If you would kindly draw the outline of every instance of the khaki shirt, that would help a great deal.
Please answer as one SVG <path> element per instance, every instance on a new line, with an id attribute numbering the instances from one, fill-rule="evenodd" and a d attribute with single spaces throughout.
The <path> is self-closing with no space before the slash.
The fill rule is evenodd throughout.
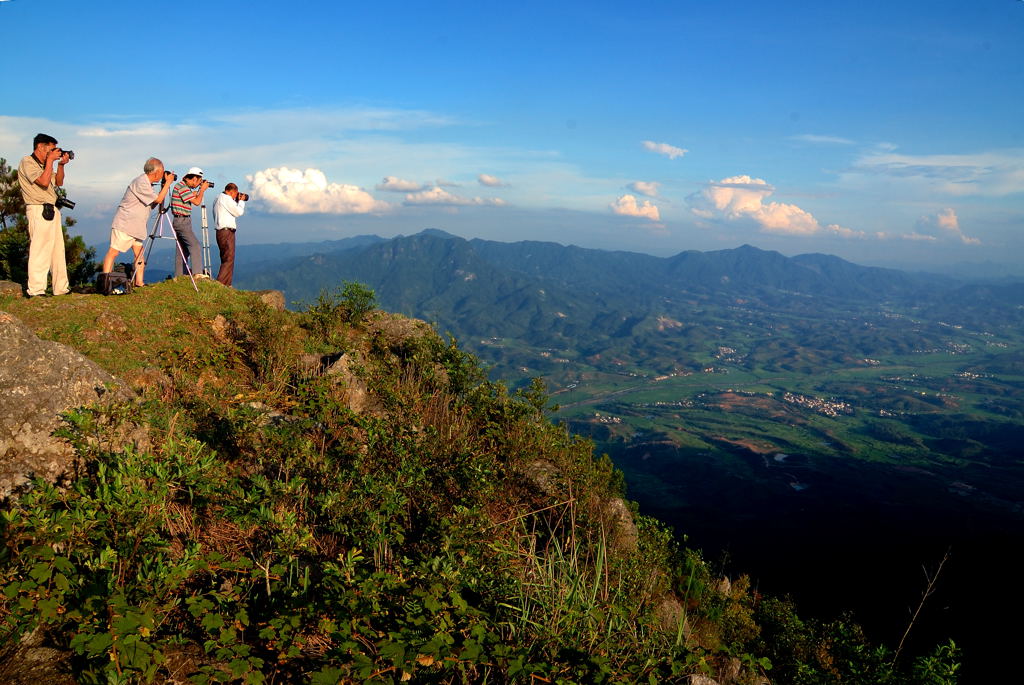
<path id="1" fill-rule="evenodd" d="M 39 163 L 33 155 L 28 155 L 21 160 L 18 170 L 18 177 L 23 200 L 26 205 L 39 205 L 48 203 L 52 204 L 56 202 L 56 187 L 55 183 L 56 171 L 51 176 L 49 187 L 44 189 L 34 182 L 44 173 L 45 167 Z"/>
<path id="2" fill-rule="evenodd" d="M 112 220 L 112 228 L 127 234 L 140 241 L 147 239 L 146 224 L 158 195 L 146 174 L 142 174 L 133 180 L 128 186 Z"/>

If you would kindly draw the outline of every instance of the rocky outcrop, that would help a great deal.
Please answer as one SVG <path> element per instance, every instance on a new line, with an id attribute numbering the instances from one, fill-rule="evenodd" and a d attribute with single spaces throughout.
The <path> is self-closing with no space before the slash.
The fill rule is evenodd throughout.
<path id="1" fill-rule="evenodd" d="M 279 290 L 262 290 L 258 291 L 254 291 L 261 301 L 269 307 L 278 311 L 284 311 L 286 307 L 286 300 L 283 292 Z"/>
<path id="2" fill-rule="evenodd" d="M 367 385 L 360 375 L 359 370 L 366 363 L 358 352 L 322 355 L 308 354 L 299 358 L 299 370 L 308 377 L 319 376 L 329 376 L 339 394 L 339 399 L 352 411 L 358 414 L 368 413 L 374 414 L 379 408 L 378 404 L 370 394 Z"/>
<path id="3" fill-rule="evenodd" d="M 633 514 L 625 500 L 620 497 L 612 497 L 603 501 L 602 512 L 610 534 L 610 543 L 619 552 L 632 553 L 637 551 L 639 535 Z M 564 475 L 556 464 L 548 460 L 540 459 L 527 464 L 523 470 L 523 474 L 532 485 L 549 497 L 560 500 L 565 494 L 562 490 L 565 480 Z"/>
<path id="4" fill-rule="evenodd" d="M 10 296 L 11 297 L 21 297 L 23 293 L 22 287 L 20 284 L 6 280 L 0 280 L 0 297 Z"/>
<path id="5" fill-rule="evenodd" d="M 632 513 L 624 499 L 616 497 L 608 500 L 605 505 L 605 512 L 610 521 L 613 533 L 612 544 L 618 549 L 625 552 L 635 552 L 638 547 L 639 533 Z"/>
<path id="6" fill-rule="evenodd" d="M 686 685 L 719 685 L 718 681 L 708 676 L 700 674 L 693 674 L 686 677 L 685 682 Z"/>
<path id="7" fill-rule="evenodd" d="M 9 643 L 0 649 L 0 681 L 6 685 L 38 685 L 42 683 L 49 685 L 76 685 L 76 680 L 70 673 L 70 664 L 73 655 L 70 651 L 59 649 L 48 642 L 45 630 L 40 626 L 13 645 Z"/>
<path id="8" fill-rule="evenodd" d="M 67 441 L 51 435 L 61 424 L 61 414 L 71 409 L 94 403 L 105 404 L 134 397 L 134 393 L 122 382 L 71 348 L 61 344 L 41 340 L 13 316 L 0 311 L 0 499 L 35 475 L 56 481 L 71 469 L 76 454 Z"/>

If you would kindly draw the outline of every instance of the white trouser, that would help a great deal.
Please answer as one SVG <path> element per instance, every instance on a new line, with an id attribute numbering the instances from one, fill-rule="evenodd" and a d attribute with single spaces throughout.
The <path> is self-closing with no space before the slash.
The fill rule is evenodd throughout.
<path id="1" fill-rule="evenodd" d="M 52 286 L 54 295 L 66 294 L 70 290 L 67 271 L 60 211 L 55 209 L 53 220 L 47 221 L 42 217 L 43 206 L 34 204 L 26 205 L 30 243 L 29 249 L 27 295 L 32 296 L 45 294 L 48 274 L 52 274 Z"/>

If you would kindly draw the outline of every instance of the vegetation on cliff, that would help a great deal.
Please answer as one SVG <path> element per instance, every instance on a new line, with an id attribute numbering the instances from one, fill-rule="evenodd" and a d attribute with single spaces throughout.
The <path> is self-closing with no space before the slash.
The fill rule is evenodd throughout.
<path id="1" fill-rule="evenodd" d="M 590 444 L 547 420 L 547 397 L 538 385 L 514 394 L 487 379 L 476 360 L 417 321 L 372 310 L 372 294 L 354 283 L 297 314 L 269 307 L 257 296 L 202 281 L 198 295 L 181 280 L 150 286 L 129 297 L 76 296 L 40 301 L 2 300 L 0 305 L 45 338 L 72 345 L 134 388 L 140 399 L 102 411 L 86 408 L 69 413 L 63 433 L 78 451 L 81 465 L 67 484 L 38 481 L 8 502 L 0 520 L 3 546 L 0 552 L 0 676 L 11 682 L 39 680 L 31 656 L 42 649 L 70 683 L 151 682 L 681 682 L 700 675 L 725 683 L 953 683 L 957 677 L 956 649 L 950 644 L 913 663 L 899 662 L 887 648 L 871 646 L 848 620 L 822 624 L 800 619 L 789 602 L 760 597 L 745 578 L 722 579 L 695 552 L 676 547 L 668 530 L 623 502 L 621 477 L 607 458 L 595 458 Z M 147 439 L 128 443 L 123 436 L 144 425 Z"/>

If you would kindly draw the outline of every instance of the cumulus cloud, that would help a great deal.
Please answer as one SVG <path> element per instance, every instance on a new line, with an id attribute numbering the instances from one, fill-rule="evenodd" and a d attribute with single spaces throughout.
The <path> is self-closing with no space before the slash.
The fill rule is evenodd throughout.
<path id="1" fill-rule="evenodd" d="M 650 197 L 658 197 L 659 188 L 661 184 L 657 182 L 635 181 L 626 187 L 636 193 Z"/>
<path id="2" fill-rule="evenodd" d="M 774 192 L 775 188 L 762 179 L 740 175 L 709 183 L 703 189 L 687 198 L 695 215 L 708 220 L 752 224 L 762 232 L 782 235 L 809 236 L 824 232 L 847 238 L 864 237 L 865 233 L 833 224 L 822 226 L 812 214 L 793 204 L 764 201 Z"/>
<path id="3" fill-rule="evenodd" d="M 492 175 L 480 173 L 478 177 L 478 181 L 481 185 L 489 187 L 503 187 L 508 185 L 498 178 Z"/>
<path id="4" fill-rule="evenodd" d="M 252 186 L 254 198 L 269 212 L 287 214 L 323 213 L 330 214 L 364 214 L 377 213 L 391 209 L 389 204 L 379 201 L 357 185 L 329 183 L 323 171 L 310 168 L 303 171 L 285 167 L 264 169 L 246 177 Z"/>
<path id="5" fill-rule="evenodd" d="M 688 151 L 688 150 L 662 142 L 647 141 L 643 141 L 642 144 L 645 149 L 652 152 L 666 156 L 670 159 L 682 158 Z"/>
<path id="6" fill-rule="evenodd" d="M 609 205 L 613 213 L 619 215 L 645 218 L 656 222 L 660 221 L 660 213 L 658 207 L 646 199 L 639 204 L 636 197 L 629 194 L 625 194 Z"/>
<path id="7" fill-rule="evenodd" d="M 375 186 L 375 189 L 379 191 L 396 192 L 416 192 L 424 189 L 423 184 L 398 178 L 394 176 L 386 176 L 382 181 Z"/>
<path id="8" fill-rule="evenodd" d="M 469 198 L 454 194 L 436 185 L 435 187 L 407 195 L 403 204 L 410 206 L 432 205 L 445 206 L 506 206 L 506 202 L 499 198 L 483 198 L 479 197 Z"/>
<path id="9" fill-rule="evenodd" d="M 929 241 L 958 241 L 967 245 L 981 245 L 981 240 L 965 235 L 960 226 L 959 219 L 954 209 L 946 207 L 933 214 L 922 216 L 918 221 L 914 232 L 901 236 L 905 239 Z"/>

